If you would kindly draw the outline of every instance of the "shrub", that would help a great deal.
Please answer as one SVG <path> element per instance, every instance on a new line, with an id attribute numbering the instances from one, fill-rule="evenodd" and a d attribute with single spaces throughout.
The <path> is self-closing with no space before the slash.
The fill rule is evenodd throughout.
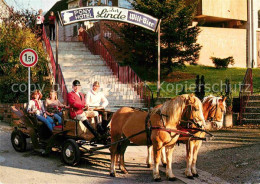
<path id="1" fill-rule="evenodd" d="M 231 55 L 230 57 L 224 58 L 211 57 L 210 59 L 212 59 L 213 63 L 214 63 L 216 68 L 227 68 L 229 64 L 233 65 L 235 64 L 234 59 Z"/>
<path id="2" fill-rule="evenodd" d="M 47 76 L 49 76 L 49 72 L 48 65 L 47 56 L 41 42 L 38 41 L 33 29 L 34 27 L 31 28 L 31 26 L 25 22 L 31 20 L 26 18 L 25 14 L 21 15 L 13 11 L 9 22 L 3 22 L 0 26 L 0 103 L 22 103 L 27 101 L 27 95 L 28 91 L 24 90 L 17 90 L 19 85 L 27 86 L 28 76 L 28 69 L 21 65 L 19 58 L 20 52 L 26 48 L 32 48 L 37 52 L 38 56 L 38 64 L 31 68 L 31 84 L 36 84 L 40 88 L 45 89 L 42 94 L 47 94 L 50 87 L 50 81 Z M 13 86 L 16 86 L 15 90 L 14 90 Z"/>

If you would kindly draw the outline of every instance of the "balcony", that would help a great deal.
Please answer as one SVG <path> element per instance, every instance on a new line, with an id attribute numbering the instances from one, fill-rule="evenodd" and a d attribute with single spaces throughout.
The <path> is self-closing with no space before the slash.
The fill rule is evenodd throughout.
<path id="1" fill-rule="evenodd" d="M 200 20 L 201 19 L 202 19 L 207 22 L 222 22 L 230 20 L 247 21 L 247 0 L 200 0 L 197 10 L 197 14 L 196 19 Z"/>

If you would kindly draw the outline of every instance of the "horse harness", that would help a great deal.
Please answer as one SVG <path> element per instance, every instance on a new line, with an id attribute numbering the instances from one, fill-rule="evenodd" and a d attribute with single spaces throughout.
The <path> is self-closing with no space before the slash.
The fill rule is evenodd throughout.
<path id="1" fill-rule="evenodd" d="M 209 117 L 213 119 L 208 119 L 213 122 L 214 122 L 216 118 L 215 118 L 217 113 L 218 103 L 217 101 L 216 106 L 214 106 L 210 109 L 209 114 L 215 110 L 214 116 L 213 117 Z"/>
<path id="2" fill-rule="evenodd" d="M 193 127 L 186 128 L 182 130 L 178 130 L 174 129 L 166 128 L 164 118 L 162 117 L 168 117 L 168 115 L 162 114 L 160 109 L 157 109 L 159 110 L 155 113 L 158 114 L 160 117 L 161 121 L 163 125 L 163 127 L 159 126 L 153 127 L 155 126 L 152 126 L 150 118 L 151 116 L 151 112 L 148 112 L 148 113 L 145 120 L 145 128 L 147 139 L 147 146 L 153 145 L 152 144 L 151 136 L 152 130 L 156 130 L 168 132 L 169 134 L 173 132 L 174 133 L 182 135 L 188 136 L 191 138 L 198 140 L 206 140 L 206 138 L 202 138 L 200 137 L 194 136 L 194 133 L 192 133 L 188 130 L 192 130 L 198 132 L 198 131 L 202 131 L 207 133 L 211 136 L 214 136 L 208 132 L 207 131 L 202 129 L 202 128 L 199 124 L 195 122 L 190 120 L 188 121 L 180 121 L 183 122 L 188 122 L 191 124 L 196 124 L 194 125 L 198 128 L 191 128 Z"/>
<path id="3" fill-rule="evenodd" d="M 152 130 L 156 130 L 168 132 L 169 134 L 172 133 L 172 132 L 177 134 L 190 136 L 190 137 L 189 141 L 192 138 L 198 140 L 206 140 L 206 138 L 203 138 L 195 136 L 191 133 L 187 131 L 178 130 L 174 129 L 166 128 L 164 119 L 162 118 L 164 117 L 168 117 L 168 115 L 162 114 L 160 110 L 160 108 L 156 113 L 159 115 L 163 124 L 163 127 L 159 126 L 155 127 L 152 126 L 150 118 L 151 116 L 151 111 L 149 111 L 146 117 L 145 122 L 145 130 L 143 130 L 128 137 L 124 137 L 119 140 L 114 142 L 110 144 L 105 145 L 95 149 L 95 150 L 99 150 L 110 147 L 112 145 L 114 145 L 125 141 L 130 139 L 143 133 L 146 133 L 147 139 L 147 146 L 148 146 L 152 145 L 151 136 Z M 198 133 L 198 131 L 202 131 L 207 133 L 211 136 L 214 136 L 206 131 L 200 128 L 188 128 L 191 129 L 196 130 Z M 139 109 L 133 108 L 133 109 L 141 111 L 145 111 Z M 193 124 L 193 120 L 188 122 L 192 122 Z"/>

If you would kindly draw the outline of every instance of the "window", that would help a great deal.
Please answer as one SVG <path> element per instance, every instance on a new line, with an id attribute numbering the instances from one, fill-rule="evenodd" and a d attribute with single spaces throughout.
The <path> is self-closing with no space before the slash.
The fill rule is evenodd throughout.
<path id="1" fill-rule="evenodd" d="M 260 9 L 258 12 L 258 28 L 260 28 Z"/>
<path id="2" fill-rule="evenodd" d="M 132 0 L 118 0 L 118 4 L 120 4 L 118 6 L 120 7 L 129 9 L 133 9 L 132 4 L 131 6 Z"/>

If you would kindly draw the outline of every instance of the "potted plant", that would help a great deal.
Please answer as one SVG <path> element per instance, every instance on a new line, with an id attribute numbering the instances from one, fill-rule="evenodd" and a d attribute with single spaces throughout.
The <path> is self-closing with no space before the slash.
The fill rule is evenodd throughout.
<path id="1" fill-rule="evenodd" d="M 223 125 L 223 127 L 228 128 L 233 126 L 233 97 L 231 88 L 229 79 L 226 79 L 225 84 L 226 85 L 225 88 L 226 105 L 226 112 L 224 116 Z"/>

